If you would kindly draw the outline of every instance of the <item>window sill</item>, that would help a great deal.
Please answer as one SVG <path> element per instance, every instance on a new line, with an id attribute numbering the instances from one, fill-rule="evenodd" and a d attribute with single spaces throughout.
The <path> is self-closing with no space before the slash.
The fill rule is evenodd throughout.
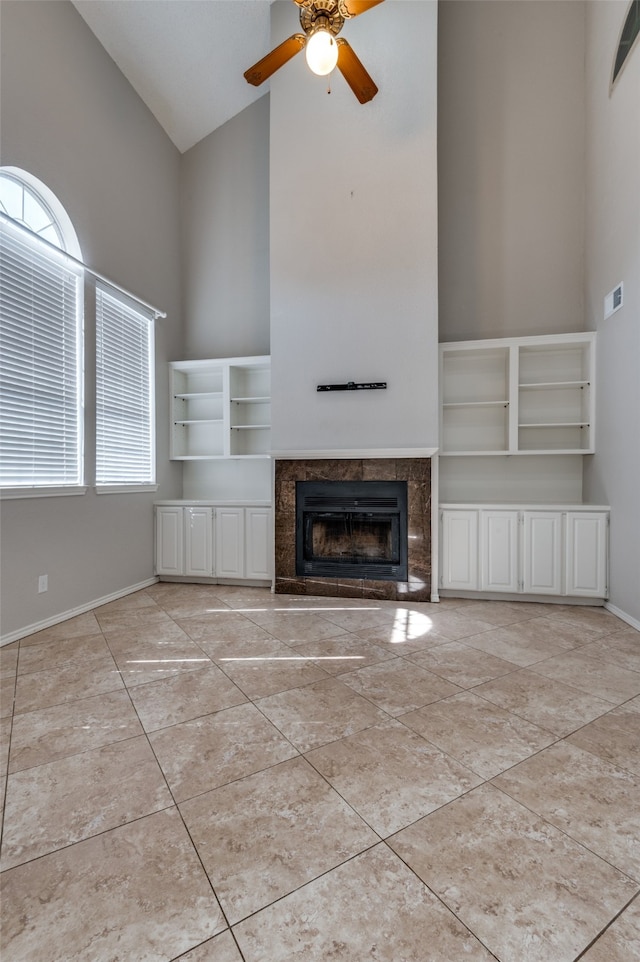
<path id="1" fill-rule="evenodd" d="M 155 492 L 159 489 L 157 484 L 119 484 L 95 486 L 95 491 L 97 495 L 110 494 L 121 494 L 140 493 Z"/>
<path id="2" fill-rule="evenodd" d="M 71 487 L 59 486 L 43 487 L 15 488 L 0 488 L 0 500 L 55 497 L 85 495 L 88 486 L 75 486 Z"/>

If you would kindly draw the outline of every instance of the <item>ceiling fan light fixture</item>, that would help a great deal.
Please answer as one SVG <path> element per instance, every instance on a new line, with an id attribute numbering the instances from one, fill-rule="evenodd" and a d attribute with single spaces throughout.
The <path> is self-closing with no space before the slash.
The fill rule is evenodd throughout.
<path id="1" fill-rule="evenodd" d="M 326 76 L 336 67 L 338 56 L 338 45 L 334 37 L 328 30 L 320 29 L 313 33 L 307 41 L 305 53 L 308 66 L 317 76 Z"/>

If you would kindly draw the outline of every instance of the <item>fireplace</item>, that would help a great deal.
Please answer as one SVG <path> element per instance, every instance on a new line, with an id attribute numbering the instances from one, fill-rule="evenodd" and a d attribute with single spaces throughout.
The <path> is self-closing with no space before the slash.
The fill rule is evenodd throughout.
<path id="1" fill-rule="evenodd" d="M 275 592 L 340 597 L 417 601 L 431 601 L 431 460 L 427 457 L 403 458 L 380 457 L 376 458 L 276 457 L 274 473 L 275 547 Z M 355 506 L 350 530 L 345 533 L 343 517 L 319 517 L 307 520 L 307 561 L 318 565 L 311 570 L 302 572 L 295 554 L 300 554 L 297 494 L 301 482 L 377 483 L 396 482 L 404 489 L 406 500 L 405 522 L 387 519 L 382 504 L 379 512 Z M 307 514 L 342 515 L 335 505 L 320 501 L 308 506 Z M 393 571 L 395 565 L 406 565 L 406 570 Z M 355 563 L 361 567 L 359 573 L 349 566 Z M 380 496 L 389 497 L 389 488 Z M 394 543 L 396 523 L 398 542 Z M 329 562 L 334 568 L 321 568 Z M 324 498 L 327 494 L 326 489 L 319 495 Z M 336 548 L 336 538 L 343 542 Z M 406 549 L 406 558 L 399 552 Z M 397 505 L 391 514 L 397 515 Z M 402 527 L 406 523 L 406 536 Z"/>
<path id="2" fill-rule="evenodd" d="M 407 581 L 407 482 L 387 481 L 299 481 L 296 485 L 296 574 L 302 576 L 339 577 L 354 579 Z"/>

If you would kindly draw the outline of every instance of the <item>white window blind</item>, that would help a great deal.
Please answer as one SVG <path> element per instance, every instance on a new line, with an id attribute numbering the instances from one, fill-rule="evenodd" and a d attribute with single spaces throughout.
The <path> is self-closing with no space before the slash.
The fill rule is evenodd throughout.
<path id="1" fill-rule="evenodd" d="M 153 484 L 155 480 L 154 359 L 153 340 L 153 316 L 119 293 L 98 284 L 96 290 L 96 484 L 100 486 Z"/>
<path id="2" fill-rule="evenodd" d="M 4 487 L 77 486 L 82 483 L 82 382 L 81 269 L 70 263 L 64 254 L 2 221 L 0 225 L 0 485 Z"/>

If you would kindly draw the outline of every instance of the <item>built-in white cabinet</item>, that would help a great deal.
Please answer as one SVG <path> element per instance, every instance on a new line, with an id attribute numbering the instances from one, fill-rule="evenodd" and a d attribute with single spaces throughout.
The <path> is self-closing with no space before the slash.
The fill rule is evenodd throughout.
<path id="1" fill-rule="evenodd" d="M 586 454 L 594 451 L 595 373 L 595 333 L 583 333 L 446 343 L 440 345 L 441 420 L 441 455 L 448 456 L 535 454 Z"/>
<path id="2" fill-rule="evenodd" d="M 440 544 L 442 563 L 442 587 L 465 590 L 477 590 L 479 585 L 478 576 L 478 512 L 474 510 L 465 511 L 463 510 L 455 511 L 443 510 L 442 515 L 442 535 Z"/>
<path id="3" fill-rule="evenodd" d="M 441 565 L 440 588 L 454 591 L 576 597 L 603 599 L 607 597 L 608 525 L 609 511 L 607 507 L 573 506 L 540 506 L 446 505 L 441 508 L 441 530 L 440 539 Z"/>
<path id="4" fill-rule="evenodd" d="M 518 591 L 518 532 L 519 513 L 514 510 L 500 510 L 488 509 L 479 513 L 480 545 L 480 572 L 479 582 L 481 590 L 514 592 Z"/>
<path id="5" fill-rule="evenodd" d="M 271 508 L 264 505 L 229 505 L 177 502 L 155 505 L 155 570 L 158 577 L 186 580 L 271 582 L 273 548 Z"/>
<path id="6" fill-rule="evenodd" d="M 559 511 L 529 511 L 522 512 L 522 590 L 531 594 L 562 594 L 563 522 L 563 513 Z"/>
<path id="7" fill-rule="evenodd" d="M 215 548 L 216 570 L 216 576 L 224 578 L 244 578 L 244 557 L 245 509 L 238 507 L 216 508 L 216 544 Z"/>
<path id="8" fill-rule="evenodd" d="M 266 356 L 170 362 L 171 431 L 170 442 L 170 457 L 174 460 L 207 460 L 223 458 L 245 458 L 268 457 L 270 450 L 270 358 Z"/>
<path id="9" fill-rule="evenodd" d="M 607 554 L 608 516 L 599 511 L 587 512 L 577 512 L 569 511 L 566 515 L 565 574 L 566 593 L 577 596 L 591 597 L 595 596 L 607 597 Z"/>

